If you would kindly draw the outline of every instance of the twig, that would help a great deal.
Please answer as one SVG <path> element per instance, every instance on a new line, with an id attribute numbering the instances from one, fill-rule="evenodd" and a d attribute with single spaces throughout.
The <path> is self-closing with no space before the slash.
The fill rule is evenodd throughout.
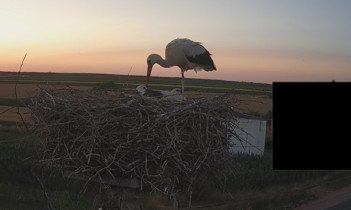
<path id="1" fill-rule="evenodd" d="M 18 101 L 17 88 L 17 87 L 19 80 L 20 73 L 22 69 L 22 67 L 26 58 L 27 54 L 26 52 L 21 63 L 19 70 L 17 74 L 17 79 L 14 90 L 15 92 L 15 97 L 16 101 Z M 28 131 L 28 127 L 24 120 L 24 119 L 20 111 L 20 107 L 18 103 L 17 106 L 17 113 L 20 117 L 27 131 Z"/>
<path id="2" fill-rule="evenodd" d="M 129 76 L 132 70 L 133 66 L 131 66 L 129 70 L 127 75 Z"/>

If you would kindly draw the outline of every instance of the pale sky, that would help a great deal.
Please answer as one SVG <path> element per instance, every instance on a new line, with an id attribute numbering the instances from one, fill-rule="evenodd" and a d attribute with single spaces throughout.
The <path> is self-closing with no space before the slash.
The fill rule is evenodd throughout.
<path id="1" fill-rule="evenodd" d="M 146 57 L 152 53 L 157 53 L 164 57 L 165 45 L 176 38 L 187 38 L 201 42 L 211 53 L 218 70 L 211 72 L 196 72 L 189 71 L 185 74 L 186 78 L 205 78 L 252 82 L 271 83 L 277 81 L 351 81 L 351 1 L 347 0 L 230 0 L 205 1 L 165 0 L 134 1 L 102 0 L 54 0 L 0 0 L 0 71 L 17 71 L 25 53 L 29 52 L 22 71 L 104 73 L 146 75 Z M 155 64 L 152 76 L 180 77 L 180 71 L 177 66 L 167 70 Z"/>

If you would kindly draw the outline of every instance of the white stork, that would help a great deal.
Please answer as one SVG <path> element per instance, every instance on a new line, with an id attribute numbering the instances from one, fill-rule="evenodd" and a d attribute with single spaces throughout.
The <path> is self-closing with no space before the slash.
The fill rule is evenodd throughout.
<path id="1" fill-rule="evenodd" d="M 175 39 L 169 43 L 166 47 L 165 54 L 165 60 L 160 55 L 156 54 L 152 54 L 147 57 L 147 65 L 148 65 L 146 81 L 146 87 L 149 83 L 150 77 L 153 65 L 156 63 L 163 67 L 168 68 L 174 66 L 178 66 L 181 70 L 182 79 L 181 82 L 182 87 L 181 92 L 184 93 L 184 72 L 190 69 L 194 69 L 196 72 L 202 69 L 206 71 L 211 71 L 216 70 L 215 65 L 211 57 L 211 55 L 199 42 L 195 42 L 191 40 L 187 39 Z"/>

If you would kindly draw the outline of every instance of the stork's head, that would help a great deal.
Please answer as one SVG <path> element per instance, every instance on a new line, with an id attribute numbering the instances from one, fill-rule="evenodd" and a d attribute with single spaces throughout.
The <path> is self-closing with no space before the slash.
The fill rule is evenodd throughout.
<path id="1" fill-rule="evenodd" d="M 161 59 L 162 59 L 160 55 L 154 54 L 152 54 L 147 57 L 147 62 L 148 68 L 147 66 L 147 71 L 146 86 L 148 85 L 151 74 L 152 69 L 153 65 L 159 61 Z"/>

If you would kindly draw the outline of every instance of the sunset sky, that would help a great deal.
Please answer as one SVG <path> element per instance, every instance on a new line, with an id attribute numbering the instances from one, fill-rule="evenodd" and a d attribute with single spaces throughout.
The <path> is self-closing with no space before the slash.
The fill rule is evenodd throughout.
<path id="1" fill-rule="evenodd" d="M 201 42 L 213 54 L 213 58 L 218 70 L 213 72 L 186 72 L 185 78 L 207 78 L 237 81 L 271 83 L 275 81 L 351 81 L 351 0 L 236 0 L 199 0 L 195 1 L 175 0 L 122 1 L 114 0 L 62 0 L 58 1 L 48 0 L 10 0 L 0 2 L 0 71 L 17 71 L 25 53 L 29 52 L 22 71 L 97 73 L 146 75 L 146 57 L 153 52 L 163 56 L 166 44 L 176 38 L 187 38 Z M 159 76 L 180 77 L 180 70 L 176 67 L 166 70 L 156 64 L 151 75 Z"/>

